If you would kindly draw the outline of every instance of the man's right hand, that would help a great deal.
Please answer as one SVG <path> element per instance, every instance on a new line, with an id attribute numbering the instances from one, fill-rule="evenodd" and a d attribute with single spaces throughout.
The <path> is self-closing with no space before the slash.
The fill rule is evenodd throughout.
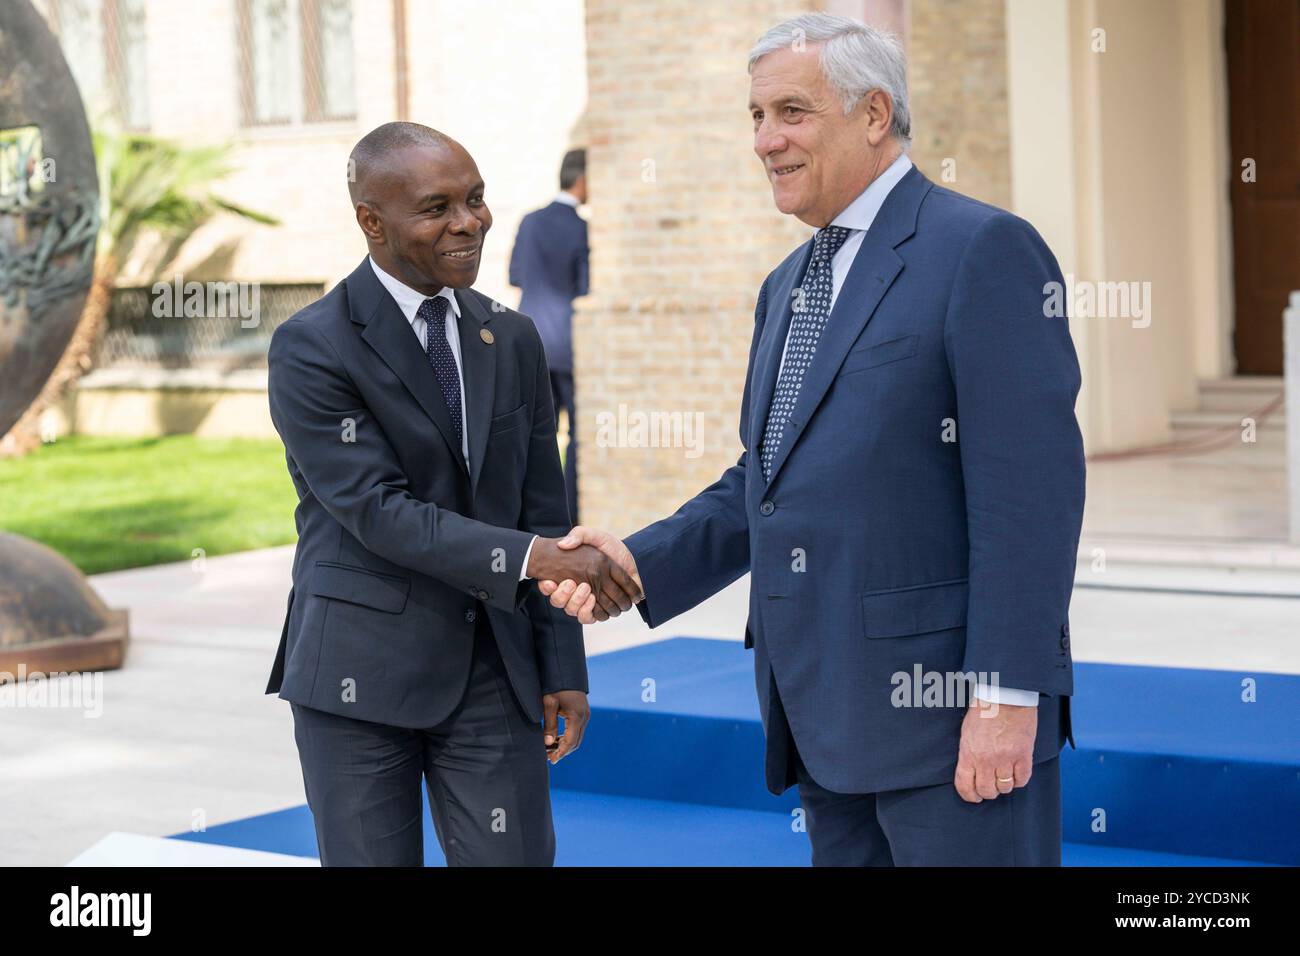
<path id="1" fill-rule="evenodd" d="M 639 582 L 625 568 L 595 546 L 572 540 L 573 532 L 564 539 L 538 538 L 532 548 L 526 574 L 538 581 L 544 595 L 553 594 L 544 585 L 567 582 L 584 589 L 584 601 L 591 621 L 604 621 L 629 609 L 643 597 Z"/>
<path id="2" fill-rule="evenodd" d="M 588 584 L 576 579 L 555 578 L 547 580 L 538 577 L 538 585 L 542 594 L 550 597 L 552 606 L 564 609 L 567 614 L 585 624 L 606 620 L 610 615 L 600 616 L 601 606 L 594 591 Z M 641 600 L 644 593 L 634 559 L 630 551 L 619 538 L 603 530 L 581 526 L 577 526 L 556 543 L 562 549 L 578 549 L 593 545 L 631 577 L 638 591 L 637 601 Z"/>

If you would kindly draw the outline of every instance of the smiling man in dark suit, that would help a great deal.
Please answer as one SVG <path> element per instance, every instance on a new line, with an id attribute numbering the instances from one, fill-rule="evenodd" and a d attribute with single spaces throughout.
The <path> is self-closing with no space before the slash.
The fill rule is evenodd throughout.
<path id="1" fill-rule="evenodd" d="M 1060 751 L 1071 733 L 1072 664 L 1068 615 L 1084 501 L 1085 462 L 1074 408 L 1081 376 L 1066 321 L 1046 309 L 1045 290 L 1064 283 L 1056 259 L 1024 219 L 935 185 L 911 164 L 905 58 L 897 41 L 849 18 L 814 12 L 779 24 L 759 39 L 749 59 L 753 144 L 779 209 L 817 230 L 760 284 L 740 413 L 740 460 L 673 515 L 621 540 L 597 529 L 576 528 L 568 540 L 599 545 L 637 576 L 647 595 L 638 610 L 652 627 L 667 621 L 750 573 L 746 645 L 754 650 L 756 690 L 767 736 L 766 781 L 775 794 L 797 784 L 816 865 L 1060 865 Z M 553 602 L 587 621 L 587 585 L 545 582 Z"/>
<path id="2" fill-rule="evenodd" d="M 579 577 L 601 594 L 606 614 L 628 609 L 639 593 L 631 578 L 594 548 L 563 552 L 554 542 L 571 527 L 555 438 L 550 382 L 534 323 L 472 290 L 491 220 L 478 167 L 462 146 L 436 131 L 412 123 L 389 123 L 358 142 L 349 160 L 349 193 L 370 254 L 349 277 L 275 331 L 269 353 L 269 401 L 298 495 L 296 550 L 289 610 L 268 690 L 291 702 L 307 797 L 324 865 L 419 865 L 422 861 L 421 779 L 425 780 L 437 836 L 450 864 L 551 865 L 555 851 L 546 765 L 578 747 L 588 715 L 585 657 L 580 628 L 540 598 L 530 578 Z"/>

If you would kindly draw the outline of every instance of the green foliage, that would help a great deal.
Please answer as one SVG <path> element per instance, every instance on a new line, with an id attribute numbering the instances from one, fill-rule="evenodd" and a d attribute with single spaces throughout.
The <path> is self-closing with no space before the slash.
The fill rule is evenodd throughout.
<path id="1" fill-rule="evenodd" d="M 231 172 L 229 145 L 191 147 L 148 135 L 95 130 L 93 136 L 101 193 L 101 229 L 98 248 L 101 255 L 111 255 L 116 262 L 125 262 L 137 241 L 155 231 L 170 239 L 184 239 L 221 210 L 264 224 L 279 225 L 279 219 L 225 200 L 211 191 L 211 185 Z"/>
<path id="2" fill-rule="evenodd" d="M 189 560 L 197 547 L 208 556 L 292 543 L 297 539 L 292 515 L 297 499 L 285 466 L 283 447 L 278 439 L 203 439 L 180 435 L 161 438 L 64 438 L 19 459 L 0 460 L 0 529 L 32 538 L 56 549 L 86 573 Z"/>

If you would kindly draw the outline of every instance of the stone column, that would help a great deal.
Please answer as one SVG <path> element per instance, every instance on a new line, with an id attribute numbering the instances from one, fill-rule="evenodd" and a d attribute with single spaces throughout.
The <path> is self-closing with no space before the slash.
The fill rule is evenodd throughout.
<path id="1" fill-rule="evenodd" d="M 1300 546 L 1300 291 L 1293 291 L 1290 295 L 1290 302 L 1283 314 L 1284 338 L 1284 360 L 1287 476 L 1291 542 Z"/>

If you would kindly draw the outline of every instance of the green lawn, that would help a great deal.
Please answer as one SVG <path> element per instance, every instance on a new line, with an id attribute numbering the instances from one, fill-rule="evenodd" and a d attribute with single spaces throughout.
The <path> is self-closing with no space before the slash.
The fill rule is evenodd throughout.
<path id="1" fill-rule="evenodd" d="M 298 502 L 285 466 L 283 446 L 277 439 L 204 439 L 180 435 L 160 438 L 67 437 L 16 460 L 0 460 L 0 529 L 35 539 L 58 551 L 87 573 L 191 559 L 195 548 L 209 556 L 291 543 L 296 539 L 292 512 Z"/>

